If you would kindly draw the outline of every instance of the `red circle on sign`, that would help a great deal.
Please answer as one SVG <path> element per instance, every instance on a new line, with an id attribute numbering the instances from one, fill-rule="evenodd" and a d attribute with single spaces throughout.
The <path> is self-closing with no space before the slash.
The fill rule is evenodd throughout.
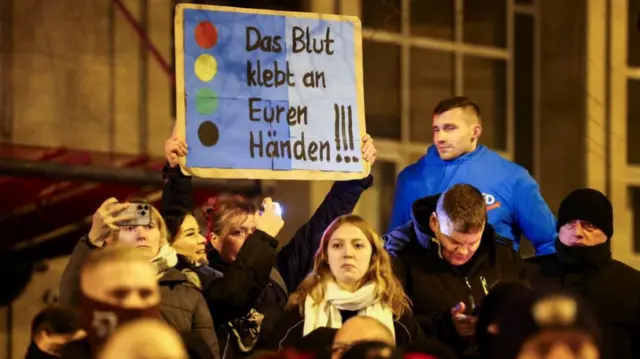
<path id="1" fill-rule="evenodd" d="M 218 39 L 218 35 L 216 27 L 212 23 L 208 21 L 202 21 L 195 29 L 195 39 L 199 46 L 206 49 L 211 48 L 216 45 Z"/>

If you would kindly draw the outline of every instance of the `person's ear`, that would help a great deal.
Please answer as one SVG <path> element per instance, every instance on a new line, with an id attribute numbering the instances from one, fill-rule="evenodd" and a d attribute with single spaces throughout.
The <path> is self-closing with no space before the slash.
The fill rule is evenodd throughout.
<path id="1" fill-rule="evenodd" d="M 478 140 L 482 133 L 482 126 L 478 124 L 473 126 L 472 135 L 472 141 L 478 141 Z"/>
<path id="2" fill-rule="evenodd" d="M 436 212 L 433 212 L 430 217 L 429 222 L 430 229 L 435 233 L 437 233 L 439 228 L 439 224 Z"/>

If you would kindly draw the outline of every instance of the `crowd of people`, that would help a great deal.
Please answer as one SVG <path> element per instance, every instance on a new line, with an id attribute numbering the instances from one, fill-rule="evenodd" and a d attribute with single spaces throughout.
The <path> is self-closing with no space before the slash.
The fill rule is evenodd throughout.
<path id="1" fill-rule="evenodd" d="M 391 229 L 382 236 L 364 219 L 352 213 L 362 193 L 373 185 L 373 177 L 335 183 L 308 221 L 283 246 L 280 231 L 285 223 L 272 200 L 266 197 L 260 205 L 239 196 L 217 196 L 200 205 L 193 203 L 191 179 L 180 170 L 179 161 L 189 152 L 184 140 L 173 135 L 166 141 L 163 194 L 160 208 L 150 207 L 150 222 L 139 225 L 129 210 L 138 201 L 108 198 L 95 212 L 89 233 L 78 241 L 60 280 L 60 303 L 43 310 L 32 322 L 32 341 L 25 358 L 79 358 L 130 359 L 138 358 L 201 359 L 271 358 L 275 359 L 464 358 L 530 359 L 545 358 L 640 358 L 640 317 L 640 272 L 612 258 L 613 209 L 605 194 L 591 188 L 576 189 L 563 200 L 555 217 L 543 199 L 536 182 L 523 168 L 478 143 L 482 133 L 480 106 L 464 96 L 439 102 L 433 113 L 433 144 L 422 159 L 399 173 Z M 362 137 L 362 159 L 374 166 L 377 153 L 371 136 Z M 523 259 L 518 250 L 521 234 L 530 239 L 536 250 L 535 257 Z"/>

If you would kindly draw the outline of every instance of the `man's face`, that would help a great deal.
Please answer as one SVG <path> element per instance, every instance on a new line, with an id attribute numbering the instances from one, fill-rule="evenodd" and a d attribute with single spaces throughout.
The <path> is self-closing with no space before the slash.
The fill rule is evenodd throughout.
<path id="1" fill-rule="evenodd" d="M 137 248 L 143 251 L 150 259 L 156 256 L 159 252 L 161 238 L 161 233 L 159 229 L 157 220 L 153 218 L 148 226 L 125 226 L 119 227 L 118 239 L 118 243 L 128 246 Z"/>
<path id="2" fill-rule="evenodd" d="M 589 222 L 578 220 L 574 220 L 560 227 L 559 236 L 559 240 L 565 245 L 570 247 L 573 246 L 593 246 L 601 244 L 607 241 L 607 236 L 598 228 Z"/>
<path id="3" fill-rule="evenodd" d="M 442 257 L 453 266 L 459 266 L 468 262 L 473 256 L 479 247 L 484 229 L 484 225 L 479 229 L 470 233 L 463 233 L 455 230 L 454 224 L 445 216 L 438 217 L 434 212 L 430 219 L 430 226 L 434 233 L 438 242 L 440 243 Z"/>
<path id="4" fill-rule="evenodd" d="M 95 267 L 86 269 L 81 276 L 81 289 L 87 296 L 97 301 L 131 309 L 144 309 L 158 304 L 160 300 L 160 294 L 155 270 L 151 263 L 131 261 L 116 261 L 100 264 Z"/>
<path id="5" fill-rule="evenodd" d="M 478 118 L 471 112 L 462 108 L 456 108 L 434 116 L 432 125 L 433 131 L 433 142 L 436 146 L 440 157 L 444 160 L 452 160 L 475 149 L 477 142 L 477 137 L 481 134 L 481 129 Z"/>

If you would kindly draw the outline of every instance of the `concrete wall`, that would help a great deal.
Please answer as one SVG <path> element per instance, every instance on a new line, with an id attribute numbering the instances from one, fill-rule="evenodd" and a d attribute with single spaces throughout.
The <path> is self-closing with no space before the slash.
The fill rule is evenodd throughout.
<path id="1" fill-rule="evenodd" d="M 153 59 L 143 56 L 146 52 L 133 29 L 109 1 L 59 0 L 13 0 L 12 4 L 11 33 L 11 82 L 4 82 L 4 91 L 10 92 L 12 116 L 2 118 L 12 123 L 6 140 L 13 143 L 49 146 L 66 146 L 83 149 L 129 153 L 143 153 L 162 154 L 162 141 L 170 134 L 172 123 L 170 81 Z M 149 36 L 165 58 L 170 60 L 172 11 L 169 1 L 151 1 L 144 12 L 140 0 L 123 0 L 138 21 L 146 23 Z"/>

